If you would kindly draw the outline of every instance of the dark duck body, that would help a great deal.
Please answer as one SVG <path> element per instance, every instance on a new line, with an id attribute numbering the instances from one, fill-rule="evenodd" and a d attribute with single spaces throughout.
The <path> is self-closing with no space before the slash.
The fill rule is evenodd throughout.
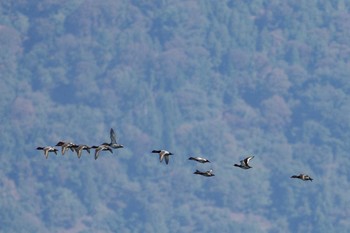
<path id="1" fill-rule="evenodd" d="M 300 175 L 295 175 L 291 176 L 291 178 L 295 178 L 300 179 L 304 181 L 312 181 L 313 179 L 308 175 L 302 174 L 298 174 Z"/>
<path id="2" fill-rule="evenodd" d="M 192 174 L 196 174 L 201 175 L 207 177 L 211 177 L 216 175 L 214 173 L 213 175 L 213 170 L 205 171 L 201 171 L 197 170 Z"/>

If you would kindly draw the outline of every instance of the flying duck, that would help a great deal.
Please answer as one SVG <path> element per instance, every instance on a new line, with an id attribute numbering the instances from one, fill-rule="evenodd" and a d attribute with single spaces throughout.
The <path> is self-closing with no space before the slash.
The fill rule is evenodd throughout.
<path id="1" fill-rule="evenodd" d="M 116 138 L 117 138 L 115 133 L 112 127 L 110 130 L 110 136 L 111 142 L 109 143 L 102 143 L 103 145 L 107 145 L 112 148 L 114 149 L 123 148 L 123 145 L 122 145 L 118 143 L 117 142 Z"/>
<path id="2" fill-rule="evenodd" d="M 78 158 L 80 158 L 82 153 L 82 150 L 86 150 L 90 155 L 90 149 L 92 148 L 86 145 L 79 145 L 79 146 L 74 148 L 77 154 Z"/>
<path id="3" fill-rule="evenodd" d="M 60 141 L 55 145 L 57 146 L 61 146 L 62 150 L 61 152 L 63 156 L 68 148 L 69 149 L 74 152 L 74 148 L 78 147 L 79 146 L 71 142 L 69 142 Z"/>
<path id="4" fill-rule="evenodd" d="M 308 180 L 312 181 L 313 179 L 308 175 L 302 174 L 298 174 L 300 175 L 294 175 L 290 177 L 292 178 L 296 178 L 300 179 L 304 181 L 308 181 Z"/>
<path id="5" fill-rule="evenodd" d="M 234 166 L 239 167 L 243 169 L 249 169 L 253 167 L 249 166 L 249 161 L 254 158 L 254 156 L 250 156 L 246 158 L 245 159 L 240 161 L 240 164 L 234 164 Z"/>
<path id="6" fill-rule="evenodd" d="M 159 158 L 160 162 L 162 162 L 164 157 L 166 164 L 170 163 L 169 162 L 169 156 L 174 154 L 170 152 L 165 150 L 153 150 L 152 153 L 157 153 L 159 154 Z"/>
<path id="7" fill-rule="evenodd" d="M 92 146 L 91 148 L 95 149 L 95 159 L 96 161 L 99 156 L 100 151 L 105 151 L 107 150 L 111 152 L 112 154 L 113 152 L 113 151 L 110 146 L 102 144 L 98 146 Z"/>
<path id="8" fill-rule="evenodd" d="M 202 172 L 202 171 L 197 170 L 192 174 L 196 174 L 208 177 L 215 176 L 215 174 L 213 174 L 213 170 L 206 171 Z"/>
<path id="9" fill-rule="evenodd" d="M 57 149 L 51 146 L 48 146 L 44 147 L 38 147 L 35 149 L 39 150 L 43 150 L 44 152 L 44 154 L 47 160 L 48 157 L 48 153 L 50 152 L 54 152 L 57 156 L 57 151 L 58 151 Z"/>
<path id="10" fill-rule="evenodd" d="M 211 162 L 207 159 L 199 157 L 189 157 L 188 160 L 192 160 L 196 161 L 200 163 L 208 163 L 206 162 L 210 163 Z"/>

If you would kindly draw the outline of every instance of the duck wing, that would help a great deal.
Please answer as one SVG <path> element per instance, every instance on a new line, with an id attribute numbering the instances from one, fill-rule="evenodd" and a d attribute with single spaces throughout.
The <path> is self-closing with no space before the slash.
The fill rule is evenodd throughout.
<path id="1" fill-rule="evenodd" d="M 44 152 L 46 159 L 48 158 L 48 154 L 49 150 L 50 149 L 46 148 L 45 147 Z"/>
<path id="2" fill-rule="evenodd" d="M 110 134 L 111 144 L 116 144 L 117 143 L 116 140 L 116 135 L 112 127 L 110 130 Z"/>
<path id="3" fill-rule="evenodd" d="M 82 149 L 84 148 L 80 147 L 78 149 L 76 148 L 77 157 L 80 159 L 82 153 Z"/>
<path id="4" fill-rule="evenodd" d="M 62 152 L 61 150 L 62 155 L 64 155 L 67 149 L 67 146 L 65 145 L 62 146 Z"/>
<path id="5" fill-rule="evenodd" d="M 159 155 L 159 159 L 161 163 L 162 162 L 164 158 L 164 153 L 160 153 Z"/>
<path id="6" fill-rule="evenodd" d="M 241 160 L 240 163 L 241 166 L 247 166 L 245 160 Z"/>
<path id="7" fill-rule="evenodd" d="M 166 164 L 170 163 L 169 162 L 169 155 L 166 155 L 164 156 Z"/>
<path id="8" fill-rule="evenodd" d="M 245 166 L 249 166 L 249 164 L 250 160 L 254 158 L 254 156 L 250 156 L 241 161 L 241 165 Z"/>
<path id="9" fill-rule="evenodd" d="M 101 148 L 96 148 L 95 151 L 95 160 L 97 160 L 99 156 L 99 151 L 100 153 Z"/>

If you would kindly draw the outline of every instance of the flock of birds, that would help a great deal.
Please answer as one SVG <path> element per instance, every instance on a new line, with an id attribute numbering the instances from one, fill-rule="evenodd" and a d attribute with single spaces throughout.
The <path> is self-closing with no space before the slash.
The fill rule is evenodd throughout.
<path id="1" fill-rule="evenodd" d="M 113 154 L 113 149 L 119 149 L 125 147 L 117 142 L 116 135 L 112 127 L 110 130 L 110 143 L 105 142 L 97 146 L 90 146 L 83 144 L 80 145 L 69 142 L 60 141 L 54 146 L 60 146 L 62 155 L 69 149 L 73 152 L 75 151 L 80 159 L 83 150 L 86 150 L 90 155 L 90 149 L 95 149 L 95 155 L 94 153 L 95 160 L 98 158 L 101 151 L 108 151 Z M 151 152 L 159 154 L 159 159 L 161 163 L 164 159 L 166 164 L 170 163 L 169 162 L 170 155 L 174 154 L 166 150 L 154 150 Z M 240 164 L 234 164 L 234 166 L 243 169 L 248 169 L 253 168 L 248 164 L 255 156 L 249 156 L 240 161 Z M 43 147 L 37 147 L 36 150 L 43 150 L 46 158 L 47 159 L 51 151 L 57 155 L 58 149 L 53 146 L 47 146 Z M 210 177 L 215 176 L 213 170 L 209 170 L 205 171 L 196 170 L 193 174 L 203 175 L 201 176 Z M 300 174 L 298 175 L 294 175 L 290 177 L 300 179 L 304 181 L 310 181 L 314 180 L 308 175 L 304 174 Z M 192 160 L 203 164 L 211 162 L 209 160 L 201 157 L 189 157 L 188 160 Z"/>
<path id="2" fill-rule="evenodd" d="M 98 146 L 90 146 L 83 144 L 77 144 L 70 142 L 60 141 L 54 146 L 61 146 L 61 152 L 63 156 L 69 148 L 72 152 L 76 151 L 78 158 L 80 158 L 82 154 L 82 151 L 85 150 L 90 154 L 90 149 L 95 149 L 95 160 L 98 158 L 101 151 L 108 151 L 113 154 L 113 149 L 116 149 L 123 148 L 123 145 L 119 144 L 116 139 L 116 135 L 113 129 L 111 128 L 110 132 L 110 136 L 111 142 L 109 143 L 105 142 L 101 144 Z M 43 150 L 46 158 L 47 159 L 51 151 L 57 155 L 58 149 L 53 146 L 46 146 L 44 147 L 38 147 L 35 149 L 39 150 Z"/>

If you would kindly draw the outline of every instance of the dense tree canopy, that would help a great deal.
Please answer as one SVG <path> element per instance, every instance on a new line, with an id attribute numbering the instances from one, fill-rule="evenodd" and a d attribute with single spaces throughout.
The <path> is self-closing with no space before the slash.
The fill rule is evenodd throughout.
<path id="1" fill-rule="evenodd" d="M 0 151 L 0 232 L 198 232 L 349 232 L 349 209 L 350 197 L 347 192 L 350 182 L 349 157 L 350 113 L 350 3 L 344 0 L 298 1 L 264 0 L 244 1 L 196 1 L 76 0 L 66 1 L 45 0 L 41 1 L 1 1 L 0 6 Z M 60 140 L 70 140 L 76 143 L 95 145 L 108 141 L 111 126 L 125 148 L 102 153 L 98 160 L 85 152 L 79 160 L 70 150 L 64 156 L 51 154 L 47 160 L 36 147 L 56 144 Z M 173 152 L 169 165 L 159 164 L 158 155 L 149 153 L 154 149 L 167 149 Z M 256 155 L 251 162 L 253 169 L 243 170 L 231 166 L 249 154 Z M 191 174 L 197 169 L 214 169 L 215 177 L 207 178 Z M 202 165 L 186 160 L 190 156 L 203 156 L 213 162 Z M 304 172 L 314 178 L 314 182 L 303 182 L 289 177 Z"/>

